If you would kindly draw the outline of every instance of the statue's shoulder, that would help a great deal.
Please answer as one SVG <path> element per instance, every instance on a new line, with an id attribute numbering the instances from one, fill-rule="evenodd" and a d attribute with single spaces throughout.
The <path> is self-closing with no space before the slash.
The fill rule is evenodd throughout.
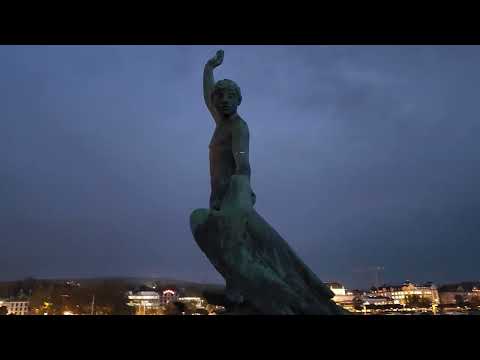
<path id="1" fill-rule="evenodd" d="M 244 132 L 248 132 L 248 125 L 245 120 L 243 120 L 238 114 L 233 124 L 233 129 L 237 131 Z"/>

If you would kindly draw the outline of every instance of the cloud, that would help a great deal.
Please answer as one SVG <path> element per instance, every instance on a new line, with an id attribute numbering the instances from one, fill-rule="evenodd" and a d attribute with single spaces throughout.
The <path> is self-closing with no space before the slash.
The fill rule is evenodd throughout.
<path id="1" fill-rule="evenodd" d="M 379 264 L 386 266 L 385 280 L 400 281 L 405 277 L 435 280 L 478 277 L 471 255 L 478 251 L 474 238 L 478 231 L 474 217 L 479 198 L 477 100 L 480 77 L 477 66 L 480 55 L 479 47 L 378 46 L 225 46 L 225 62 L 215 73 L 217 79 L 230 78 L 240 84 L 244 99 L 239 111 L 249 125 L 251 136 L 252 183 L 258 196 L 257 210 L 265 216 L 322 279 L 345 281 L 350 286 L 369 285 L 353 270 Z M 219 281 L 219 276 L 196 246 L 188 229 L 188 215 L 194 208 L 207 206 L 209 193 L 208 146 L 214 125 L 203 103 L 201 81 L 204 62 L 217 51 L 217 46 L 125 46 L 11 47 L 0 47 L 0 63 L 4 76 L 0 85 L 2 206 L 2 227 L 9 236 L 0 238 L 0 245 L 9 247 L 9 256 L 0 254 L 0 272 L 11 278 L 39 274 L 75 274 L 150 273 Z"/>

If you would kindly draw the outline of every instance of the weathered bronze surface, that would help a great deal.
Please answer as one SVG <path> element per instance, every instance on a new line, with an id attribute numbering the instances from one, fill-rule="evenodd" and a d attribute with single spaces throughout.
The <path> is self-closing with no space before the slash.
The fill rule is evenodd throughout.
<path id="1" fill-rule="evenodd" d="M 214 119 L 216 126 L 210 145 L 210 165 L 211 185 L 210 208 L 194 210 L 190 217 L 191 231 L 198 245 L 216 269 L 226 279 L 226 297 L 230 305 L 229 312 L 235 314 L 321 314 L 328 315 L 347 313 L 332 301 L 333 294 L 302 261 L 294 252 L 283 238 L 254 209 L 256 197 L 250 186 L 251 170 L 249 160 L 249 131 L 247 123 L 238 115 L 237 109 L 242 99 L 240 88 L 231 80 L 214 81 L 213 69 L 222 64 L 224 55 L 221 49 L 204 67 L 204 97 L 206 104 Z"/>

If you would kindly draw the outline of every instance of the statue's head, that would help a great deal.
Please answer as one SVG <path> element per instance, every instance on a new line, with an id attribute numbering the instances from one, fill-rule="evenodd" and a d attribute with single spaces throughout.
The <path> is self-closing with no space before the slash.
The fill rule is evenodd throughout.
<path id="1" fill-rule="evenodd" d="M 237 107 L 241 104 L 242 98 L 240 89 L 238 85 L 232 80 L 225 79 L 217 82 L 214 87 L 212 94 L 212 102 L 217 111 L 223 115 L 228 116 L 236 113 Z"/>

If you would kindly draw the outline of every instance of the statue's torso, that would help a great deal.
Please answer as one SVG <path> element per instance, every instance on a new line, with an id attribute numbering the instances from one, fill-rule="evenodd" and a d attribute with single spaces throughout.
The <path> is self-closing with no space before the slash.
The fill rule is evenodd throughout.
<path id="1" fill-rule="evenodd" d="M 232 145 L 232 124 L 229 123 L 217 125 L 214 132 L 211 140 L 209 146 L 211 152 L 213 147 L 215 151 L 220 149 L 219 148 L 231 149 Z"/>
<path id="2" fill-rule="evenodd" d="M 212 198 L 222 199 L 228 187 L 231 177 L 235 172 L 236 166 L 232 151 L 233 129 L 235 122 L 243 121 L 238 115 L 231 121 L 217 124 L 211 140 L 209 146 L 210 171 L 212 192 Z"/>
<path id="3" fill-rule="evenodd" d="M 235 161 L 232 152 L 232 124 L 228 123 L 217 126 L 215 130 L 209 145 L 210 161 L 210 169 L 212 181 L 228 182 L 229 179 L 233 174 L 235 170 Z"/>

